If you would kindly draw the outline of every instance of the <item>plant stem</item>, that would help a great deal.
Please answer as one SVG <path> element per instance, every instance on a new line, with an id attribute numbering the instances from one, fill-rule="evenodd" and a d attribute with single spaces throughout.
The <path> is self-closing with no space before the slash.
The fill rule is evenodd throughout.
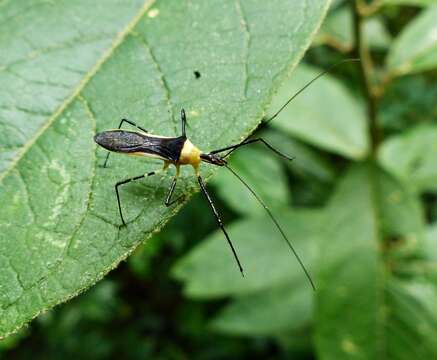
<path id="1" fill-rule="evenodd" d="M 372 2 L 368 3 L 367 3 L 363 0 L 357 0 L 358 4 L 358 10 L 361 15 L 365 17 L 370 16 L 377 12 L 382 5 L 382 1 L 380 0 L 373 0 Z"/>
<path id="2" fill-rule="evenodd" d="M 376 150 L 380 140 L 380 136 L 379 129 L 377 125 L 378 99 L 374 90 L 374 86 L 372 81 L 373 71 L 373 67 L 371 57 L 367 46 L 363 40 L 363 18 L 360 12 L 360 1 L 358 0 L 352 1 L 354 44 L 355 42 L 355 56 L 359 57 L 361 60 L 359 68 L 365 96 L 367 101 L 367 110 L 370 128 L 371 144 L 372 155 L 375 155 Z"/>

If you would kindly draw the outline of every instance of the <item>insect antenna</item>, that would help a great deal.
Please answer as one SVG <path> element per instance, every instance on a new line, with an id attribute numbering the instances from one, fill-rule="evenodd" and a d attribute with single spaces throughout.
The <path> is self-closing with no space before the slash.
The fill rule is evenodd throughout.
<path id="1" fill-rule="evenodd" d="M 294 94 L 289 99 L 273 116 L 266 120 L 261 123 L 264 125 L 268 123 L 277 117 L 288 104 L 306 89 L 313 83 L 321 77 L 330 72 L 335 68 L 338 66 L 343 64 L 347 62 L 358 62 L 361 60 L 357 58 L 352 58 L 350 59 L 345 59 L 338 62 L 332 65 L 325 70 L 320 73 L 306 84 Z"/>
<path id="2" fill-rule="evenodd" d="M 306 84 L 294 94 L 288 100 L 273 116 L 259 124 L 258 129 L 263 126 L 264 126 L 277 117 L 286 106 L 294 99 L 313 83 L 321 77 L 333 70 L 336 67 L 344 63 L 349 62 L 357 62 L 361 59 L 351 58 L 353 59 L 346 59 L 336 63 L 320 73 Z M 268 148 L 283 157 L 288 158 L 279 151 L 273 148 L 270 144 L 266 143 L 264 139 L 250 139 L 251 134 L 248 136 L 239 143 L 230 146 L 212 151 L 210 153 L 216 153 L 227 152 L 221 156 L 225 159 L 227 157 L 238 148 L 259 141 L 263 142 Z"/>
<path id="3" fill-rule="evenodd" d="M 274 216 L 270 210 L 264 202 L 246 182 L 228 165 L 223 165 L 247 188 L 260 204 L 268 214 L 290 249 L 296 258 L 304 272 L 310 283 L 313 290 L 316 291 L 315 285 L 308 271 L 291 243 L 288 239 L 283 230 Z"/>

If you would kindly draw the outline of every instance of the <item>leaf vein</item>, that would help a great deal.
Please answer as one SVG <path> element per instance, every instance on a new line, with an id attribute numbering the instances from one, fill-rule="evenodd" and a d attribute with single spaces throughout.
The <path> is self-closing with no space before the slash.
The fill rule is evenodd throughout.
<path id="1" fill-rule="evenodd" d="M 171 92 L 167 81 L 164 73 L 151 47 L 148 43 L 144 36 L 140 34 L 136 34 L 136 38 L 140 40 L 140 42 L 146 50 L 146 52 L 149 56 L 153 63 L 157 72 L 158 72 L 160 79 L 160 83 L 163 89 L 166 98 L 167 106 L 169 112 L 171 116 L 171 120 L 174 125 L 175 134 L 177 134 L 177 125 L 171 99 Z"/>
<path id="2" fill-rule="evenodd" d="M 95 167 L 97 159 L 96 156 L 94 156 L 92 171 L 90 178 L 90 190 L 88 194 L 87 202 L 87 206 L 77 225 L 71 234 L 67 241 L 59 260 L 49 269 L 48 273 L 45 274 L 40 278 L 33 284 L 28 287 L 22 289 L 29 290 L 39 286 L 41 284 L 58 270 L 64 263 L 66 258 L 69 257 L 75 259 L 68 254 L 69 249 L 70 249 L 74 239 L 85 220 L 88 214 L 91 205 L 92 199 L 92 194 L 93 184 L 95 177 Z M 87 110 L 88 115 L 89 114 L 94 126 L 93 125 L 94 131 L 96 126 L 96 122 L 92 112 L 89 108 L 88 103 L 82 95 L 78 95 L 78 99 L 82 102 Z M 24 293 L 13 302 L 3 309 L 6 309 L 15 305 L 25 294 Z"/>

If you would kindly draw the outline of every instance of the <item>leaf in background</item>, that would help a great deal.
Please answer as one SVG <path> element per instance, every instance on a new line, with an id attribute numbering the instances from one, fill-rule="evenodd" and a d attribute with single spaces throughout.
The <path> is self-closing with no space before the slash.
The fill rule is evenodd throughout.
<path id="1" fill-rule="evenodd" d="M 430 191 L 437 191 L 437 168 L 436 164 L 437 152 L 437 126 L 430 124 L 416 127 L 400 135 L 394 136 L 385 141 L 379 150 L 378 158 L 380 163 L 386 170 L 394 175 L 407 184 L 413 185 L 419 192 Z"/>
<path id="2" fill-rule="evenodd" d="M 424 252 L 427 256 L 429 262 L 434 264 L 434 269 L 432 269 L 435 274 L 437 274 L 437 250 L 436 252 L 437 246 L 437 223 L 433 223 L 432 225 L 428 227 L 427 232 L 425 239 Z"/>
<path id="3" fill-rule="evenodd" d="M 241 297 L 235 299 L 231 304 L 224 308 L 213 321 L 212 326 L 216 330 L 226 333 L 251 336 L 268 335 L 276 334 L 280 332 L 292 330 L 298 330 L 310 324 L 312 320 L 312 309 L 313 291 L 304 281 L 300 284 L 291 286 L 285 285 L 270 289 L 265 289 L 259 293 L 254 293 Z"/>
<path id="4" fill-rule="evenodd" d="M 342 52 L 349 52 L 354 48 L 353 25 L 353 20 L 350 6 L 344 6 L 339 9 L 337 9 L 329 13 L 320 30 L 315 40 L 315 44 L 326 44 L 332 46 Z M 365 20 L 364 23 L 363 35 L 364 39 L 371 49 L 384 49 L 388 47 L 391 41 L 391 37 L 384 25 L 381 17 L 375 16 Z"/>
<path id="5" fill-rule="evenodd" d="M 335 9 L 340 6 L 344 3 L 344 0 L 332 0 L 330 6 L 330 10 Z"/>
<path id="6" fill-rule="evenodd" d="M 365 119 L 364 109 L 359 102 L 340 81 L 326 74 L 307 90 L 298 96 L 271 124 L 275 127 L 318 147 L 355 159 L 363 158 L 367 154 L 368 148 L 367 125 Z M 293 74 L 292 78 L 284 83 L 274 97 L 269 109 L 267 117 L 271 116 L 278 109 L 297 91 L 322 71 L 302 64 Z"/>
<path id="7" fill-rule="evenodd" d="M 313 149 L 307 145 L 297 140 L 278 131 L 272 130 L 267 130 L 260 135 L 271 144 L 274 144 L 277 149 L 286 154 L 295 158 L 292 162 L 285 161 L 286 166 L 295 174 L 310 179 L 314 179 L 314 178 L 323 182 L 330 182 L 334 180 L 335 172 L 333 165 L 323 154 Z"/>
<path id="8" fill-rule="evenodd" d="M 382 0 L 382 4 L 391 5 L 407 5 L 424 6 L 428 6 L 432 5 L 436 3 L 435 0 Z"/>
<path id="9" fill-rule="evenodd" d="M 379 338 L 390 339 L 390 345 L 396 341 L 407 350 L 410 344 L 402 338 L 397 338 L 395 329 L 402 331 L 413 331 L 416 323 L 405 315 L 400 320 L 397 315 L 386 324 L 383 312 L 388 311 L 392 314 L 407 314 L 395 302 L 403 300 L 395 295 L 392 300 L 385 297 L 386 291 L 402 291 L 397 286 L 398 274 L 406 259 L 413 254 L 422 254 L 425 243 L 423 236 L 423 216 L 418 199 L 388 174 L 366 164 L 354 166 L 338 189 L 330 205 L 323 211 L 314 213 L 302 211 L 293 211 L 286 227 L 294 230 L 293 238 L 298 246 L 303 243 L 312 244 L 321 249 L 315 263 L 310 251 L 301 249 L 305 263 L 315 264 L 320 270 L 320 278 L 316 278 L 317 291 L 313 294 L 302 277 L 297 267 L 291 273 L 276 247 L 277 243 L 264 241 L 270 238 L 265 231 L 266 225 L 258 219 L 243 220 L 229 227 L 235 238 L 238 236 L 241 258 L 245 260 L 249 243 L 257 253 L 247 257 L 249 261 L 244 282 L 227 272 L 237 271 L 229 250 L 224 247 L 224 241 L 215 234 L 200 245 L 176 266 L 175 275 L 185 282 L 188 296 L 196 298 L 209 298 L 228 295 L 234 296 L 233 302 L 222 311 L 213 323 L 213 328 L 227 333 L 253 336 L 272 335 L 291 329 L 300 330 L 314 321 L 311 315 L 311 301 L 307 296 L 316 295 L 316 316 L 315 321 L 318 351 L 321 358 L 377 358 L 386 351 L 379 342 Z M 404 251 L 404 258 L 400 260 L 391 255 L 400 252 L 397 247 Z M 293 275 L 293 279 L 279 278 L 273 271 L 283 274 Z M 416 278 L 404 282 L 409 286 L 415 286 Z M 273 270 L 266 260 L 276 261 Z M 224 250 L 228 250 L 226 262 Z M 252 273 L 256 265 L 258 272 Z"/>
<path id="10" fill-rule="evenodd" d="M 391 177 L 370 165 L 357 165 L 351 169 L 338 188 L 329 208 L 330 214 L 327 218 L 323 245 L 320 251 L 322 257 L 318 259 L 319 269 L 319 288 L 316 294 L 316 341 L 320 359 L 350 359 L 391 358 L 386 355 L 388 348 L 396 345 L 398 349 L 411 350 L 409 340 L 399 336 L 397 332 L 410 331 L 417 332 L 416 322 L 406 313 L 401 311 L 398 317 L 391 319 L 386 315 L 399 314 L 399 309 L 394 301 L 402 301 L 397 295 L 392 299 L 387 299 L 386 295 L 387 291 L 394 293 L 399 290 L 395 270 L 397 265 L 388 261 L 392 252 L 398 247 L 409 247 L 411 253 L 424 247 L 423 235 L 424 226 L 421 209 L 416 198 L 406 190 Z M 414 238 L 414 246 L 409 246 L 408 239 Z M 416 279 L 412 278 L 406 282 L 413 286 Z M 428 351 L 429 359 L 436 349 Z M 394 244 L 390 243 L 390 239 L 395 239 Z M 409 215 L 412 219 L 405 222 Z"/>
<path id="11" fill-rule="evenodd" d="M 437 351 L 435 340 L 437 336 L 437 284 L 437 227 L 429 225 L 423 248 L 422 257 L 413 261 L 406 273 L 404 269 L 403 277 L 392 281 L 387 287 L 385 296 L 389 305 L 389 311 L 385 311 L 387 315 L 386 325 L 387 339 L 390 346 L 387 346 L 387 358 L 396 359 L 431 359 L 436 357 Z"/>
<path id="12" fill-rule="evenodd" d="M 120 229 L 113 187 L 117 180 L 140 174 L 162 165 L 119 156 L 112 156 L 109 170 L 98 167 L 106 154 L 93 143 L 94 132 L 115 127 L 122 116 L 134 120 L 155 133 L 170 136 L 179 134 L 178 113 L 183 106 L 187 110 L 191 139 L 201 147 L 208 149 L 230 144 L 251 131 L 262 118 L 262 113 L 278 83 L 296 64 L 309 44 L 327 9 L 327 1 L 309 2 L 276 0 L 267 2 L 259 0 L 247 2 L 157 0 L 128 4 L 108 1 L 99 5 L 84 1 L 40 2 L 29 5 L 24 2 L 3 2 L 0 17 L 0 108 L 1 146 L 0 201 L 3 205 L 0 217 L 0 337 L 11 333 L 42 311 L 78 294 L 101 278 L 121 261 L 142 241 L 160 228 L 178 209 L 166 209 L 162 204 L 167 182 L 160 178 L 126 186 L 121 193 L 128 227 Z M 180 182 L 180 189 L 193 184 L 192 172 L 187 169 Z M 199 71 L 202 78 L 196 79 L 192 71 Z"/>
<path id="13" fill-rule="evenodd" d="M 437 6 L 433 6 L 423 10 L 421 14 L 413 19 L 404 29 L 398 37 L 393 43 L 387 57 L 387 66 L 389 71 L 394 75 L 400 75 L 433 69 L 437 66 L 437 24 L 436 20 L 437 16 Z"/>
<path id="14" fill-rule="evenodd" d="M 307 144 L 277 130 L 262 131 L 260 135 L 283 152 L 295 157 L 294 161 L 287 161 L 283 162 L 287 167 L 292 176 L 289 180 L 291 185 L 290 189 L 293 206 L 310 207 L 317 207 L 324 206 L 332 191 L 336 174 L 334 167 L 334 163 L 329 159 L 328 154 L 318 151 Z"/>
<path id="15" fill-rule="evenodd" d="M 364 39 L 371 49 L 378 50 L 384 50 L 388 48 L 392 42 L 392 38 L 389 32 L 385 26 L 384 19 L 378 16 L 374 16 L 364 21 Z"/>
<path id="16" fill-rule="evenodd" d="M 312 328 L 306 328 L 298 331 L 291 331 L 279 333 L 274 335 L 274 338 L 277 342 L 279 346 L 289 354 L 290 358 L 303 359 L 309 359 L 314 358 Z"/>
<path id="17" fill-rule="evenodd" d="M 240 149 L 233 154 L 230 160 L 230 166 L 241 176 L 269 207 L 276 209 L 281 209 L 285 208 L 289 205 L 290 195 L 288 189 L 287 178 L 279 158 L 277 155 L 268 150 L 252 146 L 251 148 Z M 239 213 L 249 215 L 260 215 L 265 211 L 250 192 L 246 189 L 234 175 L 228 171 L 221 171 L 210 184 L 214 184 L 220 197 L 231 207 Z"/>
<path id="18" fill-rule="evenodd" d="M 437 296 L 437 287 L 435 282 L 432 283 L 419 278 L 412 281 L 390 279 L 386 291 L 384 295 L 387 306 L 384 332 L 386 332 L 386 340 L 385 352 L 382 358 L 403 360 L 412 359 L 433 359 L 437 357 L 437 347 L 435 339 L 437 338 L 437 302 L 435 301 Z"/>
<path id="19" fill-rule="evenodd" d="M 378 311 L 378 294 L 381 290 L 377 285 L 382 273 L 378 265 L 378 256 L 377 252 L 379 241 L 372 201 L 373 196 L 369 181 L 369 171 L 367 167 L 362 166 L 352 169 L 339 186 L 330 205 L 330 214 L 324 233 L 325 242 L 321 246 L 322 257 L 318 260 L 319 274 L 319 284 L 316 296 L 316 344 L 321 358 L 329 359 L 334 358 L 338 359 L 350 357 L 356 352 L 360 353 L 360 358 L 376 358 L 375 349 L 370 344 L 374 344 L 377 336 L 371 331 L 378 328 L 375 315 Z"/>
<path id="20" fill-rule="evenodd" d="M 432 77 L 424 73 L 419 75 L 401 77 L 395 79 L 391 85 L 387 88 L 383 98 L 381 99 L 380 110 L 378 116 L 378 120 L 386 134 L 402 132 L 421 123 L 433 123 L 437 117 L 437 108 L 435 105 L 437 97 L 437 88 Z"/>
<path id="21" fill-rule="evenodd" d="M 191 252 L 177 263 L 173 272 L 175 277 L 185 283 L 185 292 L 188 296 L 198 298 L 211 298 L 239 294 L 247 294 L 262 289 L 269 288 L 280 283 L 295 284 L 305 280 L 306 285 L 311 288 L 301 268 L 279 233 L 269 218 L 266 216 L 238 221 L 228 226 L 229 233 L 245 271 L 245 278 L 241 277 L 231 252 L 221 232 L 217 231 L 208 237 Z M 278 220 L 302 260 L 311 274 L 319 235 L 320 215 L 319 211 L 288 211 L 278 216 Z"/>

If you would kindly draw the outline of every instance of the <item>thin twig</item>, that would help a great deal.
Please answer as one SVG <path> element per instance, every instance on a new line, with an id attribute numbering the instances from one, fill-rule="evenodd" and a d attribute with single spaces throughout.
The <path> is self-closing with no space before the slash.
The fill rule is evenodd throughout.
<path id="1" fill-rule="evenodd" d="M 357 0 L 358 4 L 357 3 L 358 7 L 359 14 L 363 17 L 368 17 L 372 15 L 378 11 L 384 3 L 380 0 L 373 0 L 372 2 L 368 3 L 362 0 Z"/>
<path id="2" fill-rule="evenodd" d="M 354 48 L 355 55 L 361 59 L 359 67 L 360 69 L 360 73 L 367 102 L 367 110 L 370 126 L 372 152 L 373 156 L 380 140 L 380 135 L 377 123 L 378 99 L 375 93 L 372 80 L 373 70 L 373 66 L 368 48 L 363 39 L 363 18 L 359 11 L 360 4 L 360 0 L 356 0 L 352 3 L 353 19 L 353 27 L 355 50 Z"/>

